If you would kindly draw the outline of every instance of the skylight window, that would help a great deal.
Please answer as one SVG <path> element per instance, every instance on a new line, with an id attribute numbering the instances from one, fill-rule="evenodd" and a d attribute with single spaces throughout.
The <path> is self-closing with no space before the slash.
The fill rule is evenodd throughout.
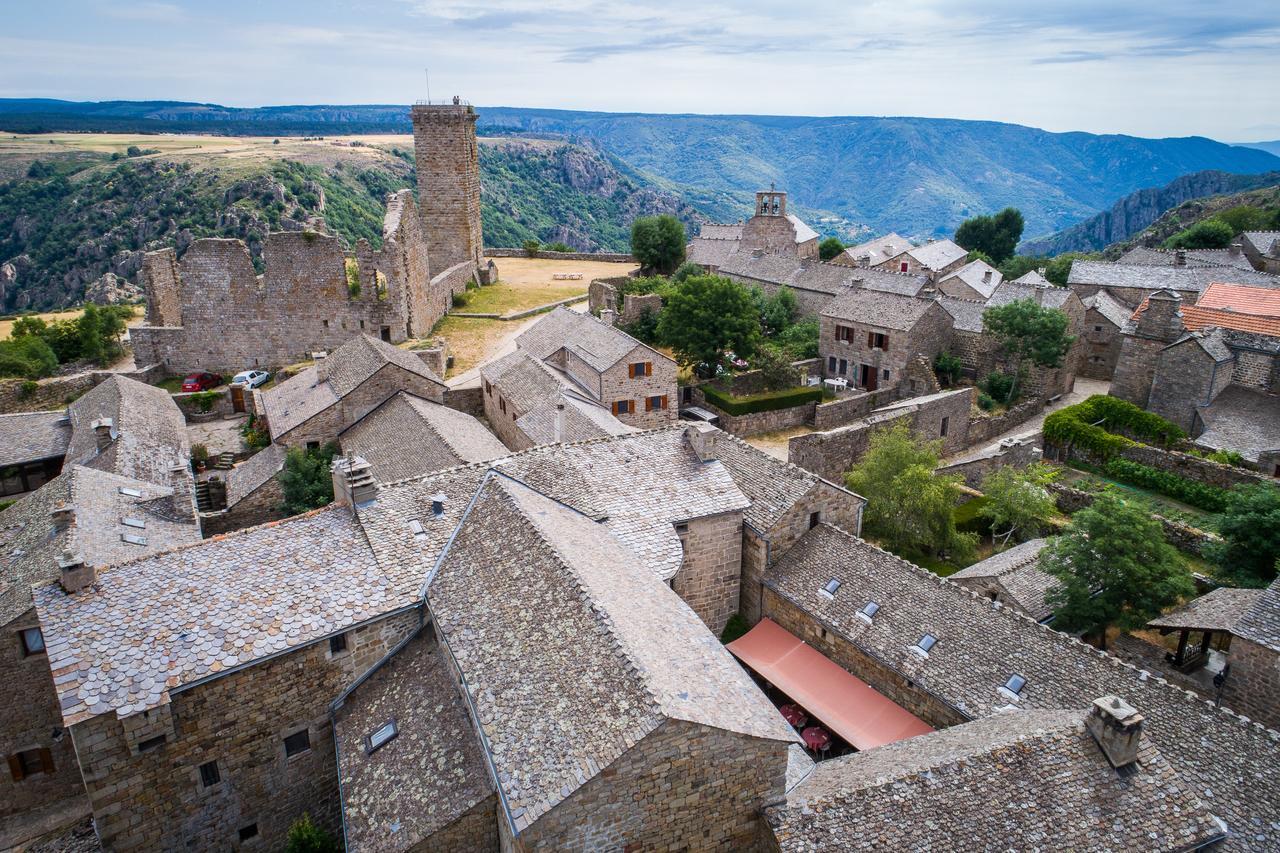
<path id="1" fill-rule="evenodd" d="M 388 743 L 398 735 L 398 728 L 395 720 L 391 719 L 366 737 L 366 753 L 370 754 Z"/>
<path id="2" fill-rule="evenodd" d="M 874 601 L 869 601 L 856 613 L 857 617 L 866 623 L 871 624 L 874 617 L 880 608 L 880 605 Z"/>
<path id="3" fill-rule="evenodd" d="M 438 493 L 431 496 L 431 510 L 434 517 L 438 518 L 443 516 L 446 495 L 442 493 Z"/>
<path id="4" fill-rule="evenodd" d="M 121 536 L 122 541 L 131 544 L 145 546 L 147 543 L 147 538 L 136 534 L 128 533 L 123 533 Z"/>
<path id="5" fill-rule="evenodd" d="M 839 580 L 832 578 L 824 586 L 820 592 L 828 598 L 833 598 L 841 586 L 841 582 Z"/>
<path id="6" fill-rule="evenodd" d="M 416 537 L 424 537 L 426 533 L 424 528 L 420 521 L 414 519 L 409 522 L 409 528 L 412 534 Z"/>
<path id="7" fill-rule="evenodd" d="M 1016 673 L 1011 675 L 1005 683 L 998 690 L 999 693 L 1012 701 L 1018 701 L 1022 698 L 1021 693 L 1028 681 L 1022 676 Z"/>
<path id="8" fill-rule="evenodd" d="M 931 649 L 935 646 L 937 639 L 935 636 L 929 633 L 925 633 L 911 649 L 923 656 L 927 656 Z"/>
<path id="9" fill-rule="evenodd" d="M 145 521 L 139 518 L 125 517 L 122 520 L 122 524 L 126 526 L 141 529 L 145 529 Z"/>
<path id="10" fill-rule="evenodd" d="M 142 493 L 139 489 L 121 486 L 118 490 L 121 495 L 132 497 L 142 497 Z"/>

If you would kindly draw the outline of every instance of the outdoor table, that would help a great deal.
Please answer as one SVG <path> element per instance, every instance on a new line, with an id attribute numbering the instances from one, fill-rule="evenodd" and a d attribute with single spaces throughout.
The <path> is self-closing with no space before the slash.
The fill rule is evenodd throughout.
<path id="1" fill-rule="evenodd" d="M 824 729 L 818 726 L 812 726 L 803 730 L 801 734 L 802 738 L 809 749 L 813 751 L 824 751 L 830 748 L 831 740 L 830 734 Z"/>
<path id="2" fill-rule="evenodd" d="M 793 727 L 800 728 L 804 726 L 807 721 L 807 717 L 803 711 L 798 705 L 792 704 L 781 706 L 780 711 L 782 715 Z"/>

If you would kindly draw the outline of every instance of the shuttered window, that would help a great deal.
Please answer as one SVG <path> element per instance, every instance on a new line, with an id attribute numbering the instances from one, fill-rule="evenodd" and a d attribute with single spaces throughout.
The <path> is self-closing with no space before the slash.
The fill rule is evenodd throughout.
<path id="1" fill-rule="evenodd" d="M 652 372 L 652 362 L 641 362 L 639 363 L 633 363 L 629 364 L 629 378 L 637 378 L 650 376 Z"/>
<path id="2" fill-rule="evenodd" d="M 667 395 L 654 395 L 646 398 L 646 411 L 665 410 L 668 405 L 668 399 Z"/>
<path id="3" fill-rule="evenodd" d="M 634 401 L 629 400 L 617 400 L 612 403 L 612 412 L 614 415 L 634 413 Z"/>
<path id="4" fill-rule="evenodd" d="M 9 756 L 8 761 L 12 777 L 15 782 L 20 781 L 24 778 L 42 773 L 52 773 L 54 769 L 51 751 L 45 747 L 19 752 Z"/>

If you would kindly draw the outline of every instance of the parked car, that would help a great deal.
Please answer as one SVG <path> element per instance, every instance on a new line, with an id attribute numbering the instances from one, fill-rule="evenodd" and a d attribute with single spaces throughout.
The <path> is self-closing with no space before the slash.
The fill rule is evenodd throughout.
<path id="1" fill-rule="evenodd" d="M 181 387 L 181 392 L 196 392 L 208 390 L 223 384 L 221 375 L 205 372 L 189 374 L 183 380 Z"/>
<path id="2" fill-rule="evenodd" d="M 255 388 L 267 382 L 270 377 L 270 373 L 262 370 L 250 370 L 240 372 L 233 377 L 232 384 L 242 384 L 251 388 Z"/>

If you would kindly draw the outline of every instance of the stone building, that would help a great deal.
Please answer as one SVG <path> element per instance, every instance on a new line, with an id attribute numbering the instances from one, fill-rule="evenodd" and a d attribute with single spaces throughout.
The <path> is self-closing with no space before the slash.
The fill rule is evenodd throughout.
<path id="1" fill-rule="evenodd" d="M 907 365 L 922 355 L 930 362 L 950 344 L 953 320 L 932 293 L 925 291 L 915 297 L 858 287 L 850 289 L 831 301 L 820 317 L 819 353 L 825 378 L 844 378 L 852 386 L 869 391 L 892 387 L 906 379 Z"/>
<path id="2" fill-rule="evenodd" d="M 1009 548 L 951 575 L 950 579 L 972 591 L 1046 624 L 1053 618 L 1052 608 L 1046 603 L 1046 595 L 1060 585 L 1055 578 L 1039 568 L 1040 553 L 1048 543 L 1046 539 L 1032 539 Z"/>
<path id="3" fill-rule="evenodd" d="M 940 277 L 937 283 L 937 289 L 942 294 L 958 298 L 985 301 L 991 298 L 1003 280 L 1003 274 L 980 258 Z"/>
<path id="4" fill-rule="evenodd" d="M 1102 290 L 1124 305 L 1135 308 L 1156 291 L 1163 290 L 1177 293 L 1185 304 L 1194 304 L 1205 290 L 1214 282 L 1227 282 L 1258 287 L 1280 288 L 1280 277 L 1250 270 L 1212 266 L 1207 264 L 1159 265 L 1077 260 L 1072 263 L 1067 284 L 1082 300 Z"/>
<path id="5" fill-rule="evenodd" d="M 1100 291 L 1082 300 L 1086 313 L 1084 328 L 1085 351 L 1080 366 L 1080 375 L 1090 378 L 1108 380 L 1112 378 L 1119 358 L 1121 347 L 1121 332 L 1131 312 L 1127 306 L 1119 302 L 1106 291 Z"/>
<path id="6" fill-rule="evenodd" d="M 201 510 L 201 529 L 206 537 L 261 524 L 284 517 L 284 493 L 277 475 L 282 471 L 288 448 L 282 444 L 270 444 L 227 472 L 221 488 L 221 498 L 213 505 Z"/>
<path id="7" fill-rule="evenodd" d="M 56 477 L 62 468 L 71 434 L 70 420 L 64 410 L 0 414 L 0 499 L 12 499 L 35 490 Z"/>
<path id="8" fill-rule="evenodd" d="M 844 249 L 842 253 L 831 261 L 837 265 L 865 268 L 873 268 L 897 258 L 914 245 L 909 239 L 892 232 L 890 234 Z"/>
<path id="9" fill-rule="evenodd" d="M 1256 270 L 1274 275 L 1280 275 L 1280 231 L 1253 231 L 1243 233 L 1240 238 L 1244 256 Z"/>
<path id="10" fill-rule="evenodd" d="M 925 275 L 908 275 L 871 269 L 856 269 L 799 257 L 745 251 L 735 253 L 724 260 L 719 269 L 720 274 L 749 287 L 758 287 L 769 297 L 785 286 L 795 295 L 799 317 L 817 318 L 835 297 L 857 287 L 914 296 L 929 283 Z"/>
<path id="11" fill-rule="evenodd" d="M 744 222 L 725 224 L 703 224 L 698 235 L 686 246 L 686 260 L 700 265 L 709 273 L 717 273 L 732 254 L 756 252 L 787 257 L 817 260 L 819 253 L 819 235 L 798 217 L 787 212 L 787 193 L 774 190 L 757 192 L 753 217 Z"/>
<path id="12" fill-rule="evenodd" d="M 276 386 L 254 390 L 255 410 L 266 423 L 273 443 L 289 446 L 317 447 L 337 439 L 339 434 L 397 393 L 405 391 L 438 404 L 443 401 L 445 385 L 416 354 L 367 335 L 358 335 L 351 338 L 319 362 Z"/>
<path id="13" fill-rule="evenodd" d="M 361 239 L 350 253 L 340 237 L 310 231 L 269 233 L 263 245 L 264 274 L 256 274 L 246 245 L 240 240 L 206 239 L 194 241 L 179 260 L 173 249 L 146 254 L 140 276 L 147 299 L 146 323 L 130 331 L 136 360 L 141 365 L 161 365 L 171 374 L 208 370 L 231 374 L 247 368 L 275 369 L 338 347 L 354 334 L 369 334 L 392 343 L 426 336 L 469 282 L 496 280 L 496 269 L 482 258 L 478 158 L 475 136 L 475 111 L 468 105 L 417 105 L 412 109 L 420 208 L 408 189 L 389 195 L 379 248 Z"/>
<path id="14" fill-rule="evenodd" d="M 650 428 L 673 422 L 678 416 L 677 383 L 678 366 L 673 359 L 632 337 L 608 321 L 560 307 L 543 317 L 516 338 L 516 346 L 555 369 L 569 380 L 574 388 L 607 408 L 622 423 L 638 428 Z"/>
<path id="15" fill-rule="evenodd" d="M 871 268 L 889 272 L 896 272 L 908 274 L 927 274 L 931 281 L 937 282 L 966 265 L 969 252 L 950 240 L 943 239 L 931 241 L 922 245 L 909 247 L 899 255 L 874 265 Z"/>

